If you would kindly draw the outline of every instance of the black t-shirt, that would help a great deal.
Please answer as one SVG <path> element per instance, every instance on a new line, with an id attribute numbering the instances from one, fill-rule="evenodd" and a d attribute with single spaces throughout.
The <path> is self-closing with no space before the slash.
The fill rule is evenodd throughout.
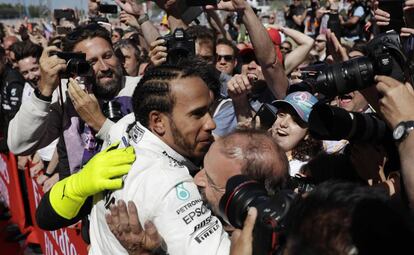
<path id="1" fill-rule="evenodd" d="M 18 111 L 21 105 L 22 100 L 22 96 L 25 83 L 24 79 L 19 72 L 6 65 L 4 71 L 0 76 L 0 98 L 1 96 L 0 119 L 1 127 L 4 137 L 0 142 L 0 152 L 8 152 L 7 141 L 8 125 Z"/>

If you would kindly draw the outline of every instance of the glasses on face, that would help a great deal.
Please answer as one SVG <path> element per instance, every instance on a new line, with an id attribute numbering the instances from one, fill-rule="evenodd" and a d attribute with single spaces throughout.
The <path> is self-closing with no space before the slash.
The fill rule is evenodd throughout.
<path id="1" fill-rule="evenodd" d="M 218 192 L 223 193 L 225 193 L 225 188 L 221 187 L 214 183 L 214 182 L 210 176 L 208 175 L 207 170 L 206 172 L 204 168 L 204 172 L 206 176 L 207 180 L 208 184 L 209 182 L 210 187 L 211 187 Z"/>
<path id="2" fill-rule="evenodd" d="M 281 51 L 285 51 L 290 52 L 291 51 L 290 47 L 285 47 L 281 46 L 280 49 Z"/>
<path id="3" fill-rule="evenodd" d="M 252 62 L 252 61 L 256 61 L 254 62 L 258 63 L 256 57 L 254 53 L 252 52 L 253 53 L 248 53 L 241 56 L 242 65 L 243 64 L 248 64 Z"/>
<path id="4" fill-rule="evenodd" d="M 234 57 L 231 55 L 217 55 L 216 57 L 216 61 L 219 62 L 223 59 L 227 62 L 229 62 L 233 61 Z"/>

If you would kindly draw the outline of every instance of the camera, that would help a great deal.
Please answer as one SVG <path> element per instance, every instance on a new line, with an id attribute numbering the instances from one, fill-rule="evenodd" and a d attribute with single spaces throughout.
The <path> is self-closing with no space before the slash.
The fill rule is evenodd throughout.
<path id="1" fill-rule="evenodd" d="M 121 105 L 119 102 L 115 101 L 108 101 L 103 104 L 103 112 L 104 116 L 111 120 L 111 121 L 116 122 L 122 118 L 123 116 L 121 109 Z"/>
<path id="2" fill-rule="evenodd" d="M 399 35 L 394 30 L 377 36 L 367 45 L 368 52 L 368 56 L 361 57 L 353 59 L 327 67 L 317 78 L 315 90 L 327 96 L 334 96 L 351 92 L 357 90 L 364 89 L 373 85 L 375 75 L 385 75 L 390 76 L 402 82 L 407 79 L 412 80 L 411 71 L 405 68 L 409 67 L 407 59 L 403 53 Z"/>
<path id="3" fill-rule="evenodd" d="M 167 48 L 167 64 L 174 65 L 182 58 L 189 58 L 195 56 L 195 42 L 194 38 L 189 37 L 186 33 L 183 28 L 177 28 L 173 34 L 162 37 L 165 41 L 165 45 Z"/>
<path id="4" fill-rule="evenodd" d="M 84 53 L 76 52 L 60 52 L 56 51 L 54 52 L 50 52 L 49 56 L 55 55 L 62 59 L 66 60 L 66 66 L 67 64 L 66 70 L 63 74 L 62 72 L 62 77 L 84 76 L 90 76 L 91 74 L 91 67 L 87 61 L 86 60 L 86 56 Z"/>
<path id="5" fill-rule="evenodd" d="M 280 241 L 284 230 L 284 220 L 296 196 L 295 192 L 288 190 L 282 190 L 278 192 L 273 196 L 269 197 L 263 184 L 242 175 L 237 175 L 230 178 L 226 185 L 226 191 L 220 201 L 219 206 L 220 213 L 223 219 L 228 223 L 237 228 L 242 228 L 249 207 L 256 207 L 258 212 L 253 233 L 253 254 L 258 255 L 270 254 L 275 253 L 280 246 Z"/>
<path id="6" fill-rule="evenodd" d="M 379 118 L 374 114 L 368 114 L 353 112 L 349 112 L 341 108 L 327 105 L 322 103 L 316 103 L 313 107 L 309 117 L 309 131 L 313 138 L 324 140 L 338 140 L 345 139 L 351 141 L 358 141 L 375 142 L 382 141 L 386 138 L 390 138 L 391 134 L 384 121 Z"/>
<path id="7" fill-rule="evenodd" d="M 74 21 L 75 19 L 75 14 L 73 9 L 55 9 L 54 12 L 54 18 L 57 20 L 59 20 L 63 18 L 70 21 Z"/>

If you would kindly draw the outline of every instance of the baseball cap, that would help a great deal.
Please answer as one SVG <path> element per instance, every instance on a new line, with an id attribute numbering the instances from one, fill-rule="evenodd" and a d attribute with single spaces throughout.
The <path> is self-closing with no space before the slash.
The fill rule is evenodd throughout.
<path id="1" fill-rule="evenodd" d="M 299 92 L 294 92 L 289 94 L 282 100 L 276 100 L 272 102 L 272 105 L 278 108 L 281 107 L 288 105 L 292 107 L 296 112 L 301 119 L 307 123 L 308 123 L 309 116 L 313 106 L 315 104 L 319 101 L 319 100 L 310 93 L 305 91 L 297 91 Z"/>
<path id="2" fill-rule="evenodd" d="M 283 57 L 279 47 L 281 43 L 281 38 L 280 34 L 278 30 L 273 28 L 268 28 L 266 29 L 273 44 L 275 45 L 276 53 L 278 60 L 282 62 L 283 61 Z M 246 59 L 247 60 L 252 60 L 252 54 L 255 60 L 255 58 L 254 51 L 252 45 L 248 43 L 247 47 L 244 48 L 240 50 L 239 55 L 241 56 L 242 60 Z"/>

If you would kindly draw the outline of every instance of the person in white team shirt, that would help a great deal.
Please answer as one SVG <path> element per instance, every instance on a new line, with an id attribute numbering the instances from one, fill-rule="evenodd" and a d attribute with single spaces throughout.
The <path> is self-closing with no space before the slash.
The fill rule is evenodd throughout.
<path id="1" fill-rule="evenodd" d="M 121 199 L 125 201 L 134 201 L 139 211 L 141 226 L 148 220 L 153 222 L 166 244 L 162 247 L 170 254 L 229 254 L 230 248 L 230 241 L 220 222 L 203 203 L 199 192 L 191 176 L 199 169 L 195 164 L 200 163 L 213 141 L 211 131 L 215 128 L 215 124 L 210 115 L 209 110 L 214 98 L 213 93 L 206 84 L 206 80 L 195 62 L 190 62 L 174 67 L 161 66 L 147 71 L 134 92 L 133 101 L 134 114 L 137 120 L 122 138 L 123 143 L 134 146 L 136 156 L 136 160 L 125 179 L 123 189 L 112 192 L 105 192 L 98 201 L 95 195 L 95 202 L 90 217 L 90 233 L 91 247 L 88 254 L 129 254 L 111 232 L 105 220 L 105 214 L 109 212 L 110 205 Z"/>

